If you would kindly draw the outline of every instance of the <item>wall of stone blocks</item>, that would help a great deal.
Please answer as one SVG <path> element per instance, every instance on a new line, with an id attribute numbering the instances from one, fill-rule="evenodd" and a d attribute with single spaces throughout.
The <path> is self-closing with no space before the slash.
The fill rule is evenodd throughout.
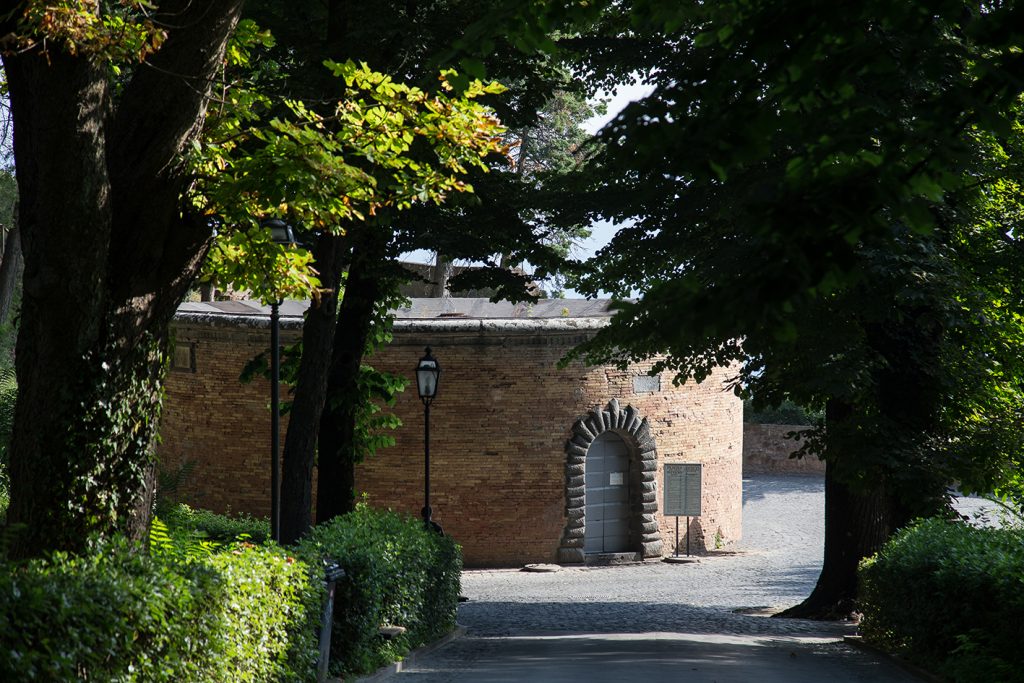
<path id="1" fill-rule="evenodd" d="M 790 473 L 823 475 L 825 470 L 825 462 L 814 456 L 795 458 L 789 456 L 803 444 L 800 440 L 786 439 L 787 434 L 808 429 L 807 426 L 793 425 L 754 424 L 748 423 L 743 425 L 743 475 L 762 473 Z"/>
<path id="2" fill-rule="evenodd" d="M 442 366 L 439 397 L 431 406 L 431 500 L 435 519 L 462 545 L 467 566 L 515 566 L 530 562 L 554 562 L 566 524 L 566 445 L 574 422 L 591 410 L 604 408 L 614 397 L 623 409 L 632 405 L 648 422 L 658 450 L 657 499 L 662 506 L 662 464 L 671 461 L 703 464 L 702 516 L 690 522 L 692 550 L 735 544 L 741 536 L 742 403 L 723 387 L 727 369 L 702 382 L 673 386 L 670 377 L 646 378 L 649 363 L 625 370 L 574 363 L 563 369 L 557 363 L 571 347 L 590 336 L 588 330 L 532 330 L 525 324 L 506 331 L 496 320 L 476 327 L 463 320 L 453 325 L 396 325 L 395 341 L 372 358 L 376 368 L 413 377 L 413 368 L 428 344 Z M 186 485 L 179 493 L 188 503 L 216 510 L 267 515 L 269 507 L 269 387 L 263 380 L 242 387 L 237 378 L 245 361 L 268 347 L 268 330 L 178 325 L 178 342 L 195 344 L 196 372 L 174 370 L 169 377 L 160 453 L 164 469 L 178 466 L 187 459 L 195 464 Z M 423 504 L 424 410 L 412 383 L 393 407 L 405 426 L 394 433 L 397 443 L 357 468 L 357 487 L 372 505 L 394 508 L 418 517 Z M 673 551 L 675 520 L 657 513 L 666 552 Z"/>

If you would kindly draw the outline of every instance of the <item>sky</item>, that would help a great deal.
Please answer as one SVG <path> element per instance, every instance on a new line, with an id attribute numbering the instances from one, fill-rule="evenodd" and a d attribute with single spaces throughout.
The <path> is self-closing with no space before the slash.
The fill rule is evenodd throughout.
<path id="1" fill-rule="evenodd" d="M 653 90 L 653 86 L 632 83 L 621 86 L 611 93 L 602 92 L 595 99 L 607 100 L 606 114 L 593 117 L 583 124 L 583 128 L 592 135 L 610 121 L 629 103 L 645 96 Z M 581 259 L 588 258 L 611 240 L 617 230 L 614 224 L 604 221 L 598 221 L 591 226 L 592 235 L 572 251 L 572 256 Z M 407 260 L 424 263 L 432 263 L 434 257 L 432 253 L 420 250 L 402 256 Z M 568 298 L 578 298 L 579 294 L 570 289 L 565 291 Z"/>
<path id="2" fill-rule="evenodd" d="M 606 115 L 596 116 L 587 121 L 583 126 L 589 133 L 594 134 L 603 126 L 610 121 L 628 104 L 647 95 L 653 90 L 652 86 L 635 83 L 621 86 L 611 94 L 605 93 L 598 98 L 608 98 Z M 617 230 L 614 224 L 605 221 L 601 221 L 591 225 L 592 235 L 578 249 L 574 250 L 573 255 L 578 258 L 588 258 L 611 240 Z"/>

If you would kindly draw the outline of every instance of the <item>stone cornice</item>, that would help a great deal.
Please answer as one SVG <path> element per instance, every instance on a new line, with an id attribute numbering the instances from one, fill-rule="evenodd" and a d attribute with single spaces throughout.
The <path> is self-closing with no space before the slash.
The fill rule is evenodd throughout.
<path id="1" fill-rule="evenodd" d="M 417 318 L 395 319 L 394 324 L 395 332 L 459 333 L 498 332 L 504 334 L 532 334 L 539 331 L 562 332 L 595 331 L 607 325 L 609 317 L 579 318 L 467 318 L 453 317 L 449 318 Z M 229 328 L 255 329 L 270 328 L 270 317 L 265 315 L 241 315 L 237 314 L 179 311 L 174 318 L 175 324 Z M 280 320 L 282 329 L 302 328 L 303 318 L 294 316 L 282 316 Z"/>

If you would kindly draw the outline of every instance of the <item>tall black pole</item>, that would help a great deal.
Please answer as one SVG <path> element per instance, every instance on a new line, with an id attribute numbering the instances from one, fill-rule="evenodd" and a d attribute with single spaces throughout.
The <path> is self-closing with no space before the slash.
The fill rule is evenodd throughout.
<path id="1" fill-rule="evenodd" d="M 432 528 L 432 512 L 430 504 L 430 403 L 430 399 L 424 399 L 425 410 L 424 433 L 425 467 L 424 490 L 425 504 L 422 511 L 425 526 L 428 531 Z"/>
<path id="2" fill-rule="evenodd" d="M 280 542 L 280 493 L 279 442 L 280 438 L 279 415 L 280 348 L 279 335 L 279 311 L 280 301 L 274 301 L 271 308 L 271 409 L 272 413 L 271 432 L 271 533 L 272 539 L 276 542 Z"/>

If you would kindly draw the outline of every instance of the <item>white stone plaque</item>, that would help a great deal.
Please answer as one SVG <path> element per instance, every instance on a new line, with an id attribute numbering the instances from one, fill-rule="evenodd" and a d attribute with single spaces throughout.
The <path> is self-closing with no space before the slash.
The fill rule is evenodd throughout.
<path id="1" fill-rule="evenodd" d="M 682 516 L 695 517 L 701 515 L 701 485 L 702 465 L 687 463 L 665 463 L 664 468 L 664 501 L 663 516 Z"/>
<path id="2" fill-rule="evenodd" d="M 620 486 L 624 485 L 624 472 L 611 472 L 610 475 L 609 486 Z"/>
<path id="3" fill-rule="evenodd" d="M 660 375 L 649 376 L 649 375 L 633 376 L 633 384 L 634 392 L 638 394 L 653 393 L 661 392 L 661 380 Z"/>

